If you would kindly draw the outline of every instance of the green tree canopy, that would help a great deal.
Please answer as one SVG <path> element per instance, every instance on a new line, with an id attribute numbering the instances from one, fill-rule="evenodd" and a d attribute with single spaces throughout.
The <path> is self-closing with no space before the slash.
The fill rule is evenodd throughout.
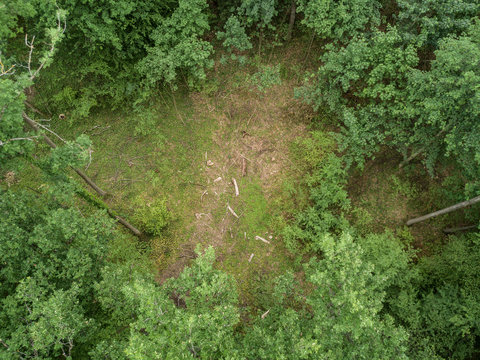
<path id="1" fill-rule="evenodd" d="M 298 11 L 303 12 L 305 16 L 303 23 L 314 31 L 322 39 L 334 40 L 345 44 L 350 39 L 363 33 L 369 29 L 371 30 L 380 24 L 380 9 L 381 5 L 379 1 L 361 0 L 343 0 L 339 1 L 329 0 L 324 0 L 306 1 L 299 1 Z"/>

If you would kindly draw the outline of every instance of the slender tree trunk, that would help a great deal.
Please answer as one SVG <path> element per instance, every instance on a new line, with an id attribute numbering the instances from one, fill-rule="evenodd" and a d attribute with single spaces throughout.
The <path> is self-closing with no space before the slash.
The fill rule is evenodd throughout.
<path id="1" fill-rule="evenodd" d="M 399 169 L 403 168 L 406 165 L 412 160 L 419 155 L 424 152 L 425 148 L 422 148 L 412 154 L 406 159 L 402 161 L 399 165 Z"/>
<path id="2" fill-rule="evenodd" d="M 96 185 L 89 177 L 80 170 L 72 167 L 73 170 L 91 187 L 101 196 L 104 197 L 108 194 Z M 134 233 L 135 235 L 140 236 L 141 232 L 136 228 L 124 219 L 117 215 L 115 215 L 107 206 L 107 211 L 109 215 L 113 217 L 120 223 Z M 31 127 L 37 132 L 40 131 L 36 123 L 23 112 L 23 117 L 26 123 Z M 55 149 L 57 146 L 47 135 L 43 134 L 43 137 L 45 141 L 51 148 Z"/>
<path id="3" fill-rule="evenodd" d="M 41 115 L 41 116 L 48 117 L 50 116 L 48 116 L 33 106 L 33 105 L 26 101 L 24 101 L 25 105 L 26 105 L 35 112 Z"/>
<path id="4" fill-rule="evenodd" d="M 290 17 L 288 30 L 287 33 L 286 40 L 289 41 L 291 40 L 293 29 L 295 21 L 296 11 L 296 7 L 295 0 L 292 0 L 291 7 Z"/>
<path id="5" fill-rule="evenodd" d="M 419 222 L 444 214 L 472 205 L 476 203 L 480 202 L 480 196 L 471 199 L 454 205 L 440 210 L 420 217 L 408 220 L 406 223 L 407 226 L 409 226 Z"/>
<path id="6" fill-rule="evenodd" d="M 399 167 L 400 169 L 406 165 L 412 160 L 419 155 L 425 151 L 426 147 L 422 147 L 417 151 L 412 154 L 406 159 L 399 164 Z M 427 145 L 429 145 L 434 141 L 432 140 L 442 135 L 445 131 L 446 133 L 447 129 L 443 129 L 435 135 L 435 137 L 429 141 L 428 141 Z"/>
<path id="7" fill-rule="evenodd" d="M 471 225 L 467 226 L 454 228 L 447 228 L 442 231 L 446 234 L 449 234 L 461 231 L 465 231 L 473 229 L 477 229 L 478 227 L 478 225 Z"/>
<path id="8" fill-rule="evenodd" d="M 311 47 L 312 47 L 315 36 L 315 32 L 313 30 L 312 32 L 312 36 L 306 53 L 304 63 L 306 66 L 308 58 L 310 53 Z"/>
<path id="9" fill-rule="evenodd" d="M 259 38 L 258 55 L 260 58 L 261 54 L 262 43 L 263 37 L 263 29 L 260 30 Z"/>
<path id="10" fill-rule="evenodd" d="M 96 185 L 87 175 L 80 170 L 75 168 L 72 168 L 84 181 L 98 193 L 101 197 L 106 197 L 107 193 Z M 39 129 L 35 122 L 31 119 L 24 113 L 23 112 L 23 117 L 26 123 L 31 127 L 38 133 Z M 56 145 L 47 135 L 43 134 L 43 137 L 45 141 L 50 147 L 55 149 L 57 147 Z"/>

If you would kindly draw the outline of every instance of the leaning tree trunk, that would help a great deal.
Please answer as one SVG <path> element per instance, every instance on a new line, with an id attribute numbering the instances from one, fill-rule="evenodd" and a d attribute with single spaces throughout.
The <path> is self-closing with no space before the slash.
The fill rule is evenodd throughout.
<path id="1" fill-rule="evenodd" d="M 400 169 L 409 163 L 415 158 L 426 150 L 426 146 L 419 149 L 419 150 L 413 153 L 406 159 L 399 164 L 399 167 Z M 435 135 L 431 140 L 427 142 L 427 145 L 430 145 L 434 140 L 436 138 L 443 134 L 443 133 L 447 131 L 447 129 L 443 129 Z"/>
<path id="2" fill-rule="evenodd" d="M 104 197 L 108 194 L 96 185 L 87 175 L 80 170 L 72 167 L 73 170 L 91 187 L 101 196 Z M 126 220 L 115 214 L 107 207 L 107 211 L 110 216 L 114 217 L 117 221 L 127 228 L 134 234 L 137 236 L 141 236 L 141 232 L 139 230 L 129 223 Z M 23 112 L 23 117 L 25 121 L 34 131 L 38 132 L 39 129 L 35 121 L 30 118 Z M 46 135 L 42 134 L 45 141 L 50 147 L 55 149 L 57 147 L 55 143 Z"/>
<path id="3" fill-rule="evenodd" d="M 75 168 L 72 169 L 91 187 L 101 196 L 104 197 L 108 194 L 106 192 L 100 188 L 84 173 L 80 170 Z M 26 123 L 31 127 L 37 132 L 39 131 L 37 124 L 24 113 L 23 112 L 23 117 Z M 55 149 L 57 147 L 55 143 L 46 135 L 42 134 L 45 141 L 50 147 Z"/>
<path id="4" fill-rule="evenodd" d="M 419 222 L 444 214 L 472 205 L 476 203 L 480 202 L 480 196 L 471 199 L 454 205 L 437 211 L 417 218 L 411 219 L 406 222 L 406 225 L 409 226 Z"/>
<path id="5" fill-rule="evenodd" d="M 292 36 L 293 29 L 295 21 L 296 11 L 296 7 L 295 0 L 292 0 L 291 7 L 290 17 L 288 30 L 286 38 L 287 41 L 290 41 Z"/>

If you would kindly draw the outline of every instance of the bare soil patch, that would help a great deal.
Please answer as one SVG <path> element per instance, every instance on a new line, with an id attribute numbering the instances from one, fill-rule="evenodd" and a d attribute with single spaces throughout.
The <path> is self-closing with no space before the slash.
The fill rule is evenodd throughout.
<path id="1" fill-rule="evenodd" d="M 220 266 L 237 263 L 234 271 L 240 287 L 253 272 L 262 274 L 274 272 L 286 254 L 278 234 L 267 226 L 249 223 L 248 216 L 250 211 L 262 211 L 257 208 L 259 202 L 267 204 L 273 195 L 280 190 L 285 171 L 294 166 L 289 157 L 289 144 L 297 137 L 307 132 L 307 125 L 313 116 L 310 108 L 293 98 L 293 83 L 284 82 L 261 93 L 255 89 L 241 88 L 233 91 L 223 90 L 212 97 L 198 92 L 190 95 L 196 117 L 213 118 L 217 125 L 215 131 L 211 134 L 213 147 L 203 154 L 203 187 L 199 186 L 195 190 L 199 201 L 190 214 L 193 235 L 183 243 L 176 257 L 160 274 L 159 281 L 178 275 L 193 257 L 193 250 L 197 244 L 215 247 Z M 236 197 L 232 177 L 237 180 L 240 196 Z M 264 237 L 271 244 L 266 244 L 254 238 L 258 235 Z M 228 205 L 239 217 L 237 218 L 228 209 Z M 268 205 L 263 212 L 269 212 Z M 253 254 L 252 261 L 248 261 Z"/>

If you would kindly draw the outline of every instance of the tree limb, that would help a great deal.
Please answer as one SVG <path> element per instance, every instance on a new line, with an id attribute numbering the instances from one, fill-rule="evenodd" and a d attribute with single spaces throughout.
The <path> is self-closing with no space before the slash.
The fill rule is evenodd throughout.
<path id="1" fill-rule="evenodd" d="M 460 209 L 474 204 L 480 202 L 480 196 L 471 199 L 454 205 L 437 211 L 420 217 L 408 220 L 406 223 L 407 226 L 410 226 L 416 223 L 421 222 L 428 219 Z"/>

